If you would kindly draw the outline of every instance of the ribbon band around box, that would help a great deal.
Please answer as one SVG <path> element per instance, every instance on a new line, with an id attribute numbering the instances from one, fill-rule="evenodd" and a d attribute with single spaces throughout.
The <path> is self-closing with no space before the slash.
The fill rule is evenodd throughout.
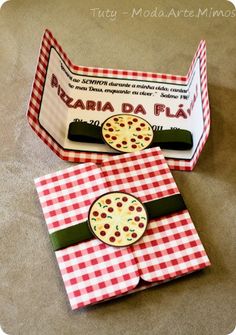
<path id="1" fill-rule="evenodd" d="M 177 194 L 148 202 L 143 204 L 139 199 L 129 193 L 121 192 L 108 192 L 97 198 L 90 207 L 87 220 L 83 222 L 58 231 L 53 232 L 50 236 L 54 251 L 60 250 L 75 244 L 89 240 L 96 237 L 107 245 L 118 247 L 128 246 L 137 242 L 145 233 L 149 220 L 167 215 L 186 209 L 186 206 L 181 194 Z"/>
<path id="2" fill-rule="evenodd" d="M 133 152 L 143 150 L 149 147 L 159 146 L 163 149 L 182 150 L 190 150 L 193 146 L 193 141 L 191 132 L 183 129 L 177 129 L 159 130 L 153 131 L 152 126 L 147 121 L 140 117 L 127 114 L 119 114 L 108 118 L 104 122 L 101 127 L 84 122 L 78 121 L 74 121 L 70 123 L 68 133 L 68 139 L 72 141 L 95 143 L 105 143 L 111 147 L 111 148 L 123 153 Z"/>

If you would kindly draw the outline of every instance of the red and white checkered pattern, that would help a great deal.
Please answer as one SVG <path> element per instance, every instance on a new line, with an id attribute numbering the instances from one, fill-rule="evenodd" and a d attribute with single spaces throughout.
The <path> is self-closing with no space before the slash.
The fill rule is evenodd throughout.
<path id="1" fill-rule="evenodd" d="M 183 210 L 174 214 L 151 220 L 143 238 L 132 246 L 119 248 L 109 246 L 95 238 L 91 240 L 77 244 L 55 252 L 61 273 L 72 309 L 78 308 L 117 296 L 134 292 L 189 273 L 211 265 L 187 210 Z M 91 204 L 97 197 L 107 192 L 116 191 L 124 191 L 132 194 L 140 199 L 143 203 L 179 193 L 178 189 L 167 164 L 159 148 L 153 148 L 140 152 L 116 156 L 104 161 L 100 167 L 92 163 L 83 164 L 41 177 L 35 180 L 36 186 L 48 229 L 50 233 L 85 221 Z"/>
<path id="2" fill-rule="evenodd" d="M 204 146 L 209 134 L 210 126 L 210 113 L 208 96 L 207 83 L 206 54 L 206 48 L 205 41 L 201 41 L 198 48 L 191 65 L 187 76 L 176 76 L 168 74 L 163 74 L 144 72 L 108 69 L 77 66 L 72 63 L 57 41 L 49 30 L 46 30 L 43 37 L 34 81 L 27 114 L 29 124 L 36 133 L 61 159 L 73 162 L 91 162 L 99 164 L 105 159 L 111 156 L 107 154 L 88 152 L 81 152 L 70 150 L 65 150 L 56 143 L 55 141 L 41 126 L 38 119 L 42 97 L 44 84 L 46 77 L 46 71 L 49 58 L 50 48 L 53 46 L 60 55 L 70 70 L 79 74 L 101 75 L 108 78 L 113 77 L 128 79 L 146 79 L 154 81 L 158 80 L 159 81 L 177 84 L 186 84 L 191 76 L 195 60 L 199 57 L 201 70 L 201 79 L 204 120 L 204 132 L 193 158 L 191 160 L 167 159 L 170 169 L 191 171 L 194 167 Z"/>

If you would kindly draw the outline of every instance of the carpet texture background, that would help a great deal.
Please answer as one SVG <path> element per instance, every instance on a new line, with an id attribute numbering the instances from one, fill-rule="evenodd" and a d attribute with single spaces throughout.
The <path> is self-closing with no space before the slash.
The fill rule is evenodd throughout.
<path id="1" fill-rule="evenodd" d="M 236 325 L 236 251 L 236 213 L 235 209 L 236 171 L 236 42 L 236 18 L 224 17 L 179 18 L 131 17 L 132 8 L 156 9 L 168 11 L 172 8 L 195 10 L 209 8 L 233 11 L 233 4 L 225 0 L 208 1 L 176 0 L 144 1 L 86 0 L 52 0 L 48 1 L 10 0 L 0 9 L 0 105 L 1 119 L 0 144 L 0 202 L 1 206 L 0 243 L 0 325 L 8 335 L 40 335 L 109 334 L 208 335 L 225 335 L 231 333 Z M 174 176 L 187 204 L 193 220 L 212 263 L 211 267 L 203 271 L 139 293 L 73 312 L 71 311 L 50 243 L 33 181 L 34 178 L 72 165 L 59 159 L 30 129 L 25 116 L 34 76 L 40 42 L 45 28 L 50 29 L 68 54 L 74 64 L 177 74 L 186 74 L 196 48 L 201 39 L 206 39 L 208 51 L 208 70 L 212 125 L 209 139 L 193 173 L 174 172 Z M 93 17 L 91 8 L 118 10 L 117 18 L 113 21 L 106 18 Z"/>

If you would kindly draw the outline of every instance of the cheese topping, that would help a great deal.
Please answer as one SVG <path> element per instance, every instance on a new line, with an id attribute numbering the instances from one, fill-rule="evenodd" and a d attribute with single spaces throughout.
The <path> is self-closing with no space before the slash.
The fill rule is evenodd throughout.
<path id="1" fill-rule="evenodd" d="M 135 197 L 129 194 L 121 192 L 111 192 L 99 197 L 92 205 L 89 212 L 89 225 L 91 230 L 96 237 L 107 244 L 118 247 L 131 245 L 141 238 L 146 229 L 148 221 L 147 213 L 142 203 Z"/>
<path id="2" fill-rule="evenodd" d="M 107 119 L 104 123 L 102 127 L 102 135 L 105 142 L 114 149 L 115 149 L 121 152 L 133 152 L 142 150 L 148 147 L 151 143 L 153 139 L 153 131 L 151 125 L 145 120 L 137 116 L 132 115 L 128 114 L 118 114 L 120 115 L 115 115 Z"/>

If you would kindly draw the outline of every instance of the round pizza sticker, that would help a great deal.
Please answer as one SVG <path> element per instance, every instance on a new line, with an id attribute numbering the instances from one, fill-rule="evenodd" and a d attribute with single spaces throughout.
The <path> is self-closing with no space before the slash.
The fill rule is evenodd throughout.
<path id="1" fill-rule="evenodd" d="M 112 148 L 124 153 L 139 151 L 144 149 L 148 147 L 151 143 L 153 139 L 153 131 L 151 125 L 147 121 L 140 117 L 127 114 L 118 114 L 120 115 L 115 115 L 109 118 L 103 123 L 102 128 L 102 135 L 105 142 Z"/>
<path id="2" fill-rule="evenodd" d="M 129 194 L 122 192 L 113 192 L 100 196 L 91 206 L 89 212 L 88 222 L 91 230 L 94 235 L 103 242 L 109 245 L 119 247 L 131 245 L 140 239 L 146 230 L 148 219 L 146 210 L 142 203 L 135 197 Z"/>

